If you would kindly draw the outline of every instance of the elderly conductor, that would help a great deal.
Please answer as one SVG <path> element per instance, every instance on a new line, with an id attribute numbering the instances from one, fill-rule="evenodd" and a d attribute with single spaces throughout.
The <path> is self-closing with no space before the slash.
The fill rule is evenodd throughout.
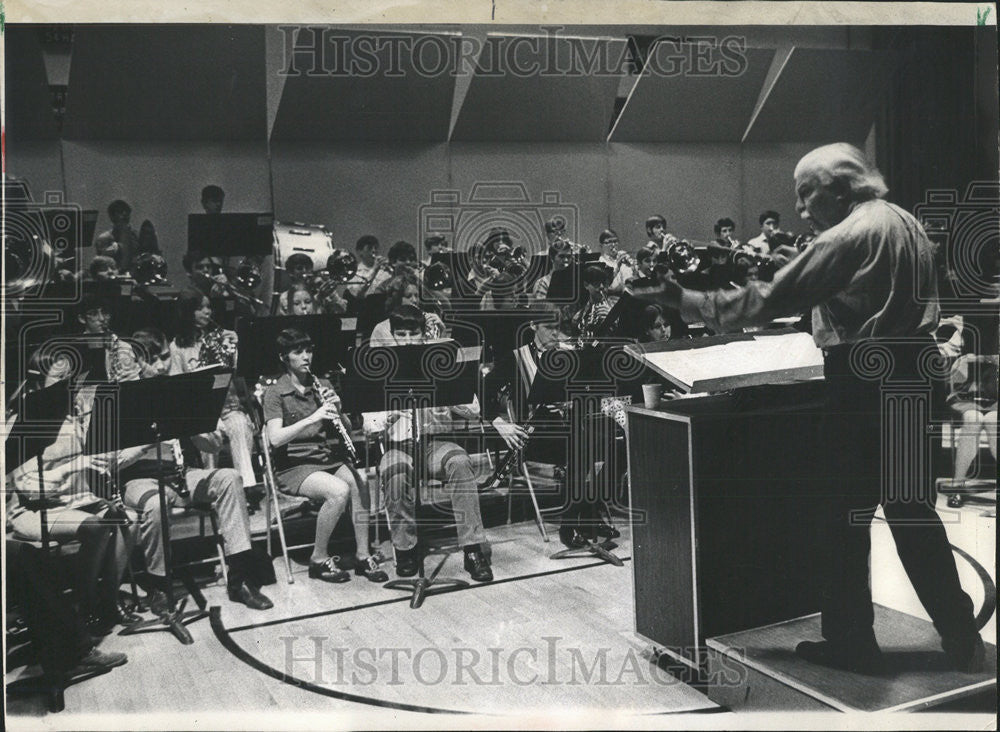
<path id="1" fill-rule="evenodd" d="M 678 309 L 686 322 L 701 321 L 718 332 L 764 323 L 811 307 L 814 341 L 823 350 L 826 393 L 823 448 L 830 462 L 820 467 L 830 482 L 820 497 L 824 522 L 817 566 L 822 586 L 822 641 L 803 641 L 795 653 L 811 662 L 868 674 L 884 672 L 884 661 L 873 631 L 873 609 L 869 583 L 870 521 L 881 504 L 905 570 L 939 634 L 950 664 L 959 671 L 976 672 L 983 666 L 984 647 L 974 622 L 971 598 L 962 590 L 944 527 L 935 509 L 931 475 L 907 485 L 903 495 L 883 495 L 879 466 L 901 459 L 899 451 L 882 451 L 882 392 L 879 379 L 865 372 L 865 352 L 874 353 L 890 368 L 889 379 L 928 383 L 923 366 L 935 347 L 931 337 L 940 316 L 931 244 L 919 223 L 906 211 L 882 199 L 888 190 L 880 173 L 851 145 L 839 143 L 813 149 L 798 162 L 794 172 L 798 211 L 819 233 L 813 244 L 778 271 L 772 283 L 754 281 L 741 289 L 703 293 L 685 290 L 669 275 L 662 275 L 659 286 L 633 292 L 636 296 Z"/>

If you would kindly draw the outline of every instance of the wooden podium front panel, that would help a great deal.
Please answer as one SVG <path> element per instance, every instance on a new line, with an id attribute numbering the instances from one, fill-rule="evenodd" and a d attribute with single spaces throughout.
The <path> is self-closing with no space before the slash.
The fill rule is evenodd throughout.
<path id="1" fill-rule="evenodd" d="M 818 519 L 816 493 L 827 489 L 828 477 L 824 475 L 820 431 L 822 382 L 754 387 L 727 394 L 679 400 L 656 412 L 637 408 L 629 409 L 629 448 L 632 510 L 641 512 L 633 526 L 636 630 L 643 637 L 695 662 L 704 638 L 801 616 L 819 610 L 815 562 Z"/>
<path id="2" fill-rule="evenodd" d="M 629 449 L 630 505 L 638 511 L 632 522 L 632 545 L 636 633 L 657 645 L 686 656 L 699 644 L 698 619 L 695 599 L 691 475 L 689 452 L 689 422 L 682 420 L 629 412 Z"/>

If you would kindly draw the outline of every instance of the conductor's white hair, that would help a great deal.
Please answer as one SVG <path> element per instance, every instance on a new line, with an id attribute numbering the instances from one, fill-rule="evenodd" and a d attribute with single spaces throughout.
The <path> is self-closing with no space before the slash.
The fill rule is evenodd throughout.
<path id="1" fill-rule="evenodd" d="M 822 184 L 847 195 L 851 201 L 857 202 L 884 197 L 888 190 L 882 175 L 875 166 L 869 164 L 864 155 L 858 148 L 847 143 L 833 143 L 812 150 L 801 159 L 795 168 L 794 176 L 797 181 L 804 176 L 815 176 Z"/>

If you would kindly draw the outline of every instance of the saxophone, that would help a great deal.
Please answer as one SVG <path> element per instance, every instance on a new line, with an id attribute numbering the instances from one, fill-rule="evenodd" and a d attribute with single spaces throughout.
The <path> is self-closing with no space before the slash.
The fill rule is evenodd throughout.
<path id="1" fill-rule="evenodd" d="M 345 447 L 347 454 L 348 461 L 353 465 L 357 464 L 358 457 L 356 449 L 350 435 L 339 417 L 339 409 L 337 418 L 330 420 L 337 431 Z M 337 395 L 332 390 L 324 387 L 308 368 L 305 372 L 310 376 L 314 385 L 318 396 L 321 402 L 332 406 Z"/>

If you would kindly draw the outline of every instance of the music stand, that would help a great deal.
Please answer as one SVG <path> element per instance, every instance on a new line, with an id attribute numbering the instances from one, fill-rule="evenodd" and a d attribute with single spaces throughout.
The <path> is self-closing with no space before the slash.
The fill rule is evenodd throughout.
<path id="1" fill-rule="evenodd" d="M 165 580 L 168 610 L 158 618 L 134 623 L 121 631 L 120 636 L 159 630 L 169 630 L 183 645 L 193 644 L 193 639 L 185 625 L 208 616 L 203 599 L 191 581 L 186 584 L 199 601 L 199 610 L 185 611 L 187 597 L 176 606 L 172 583 L 169 519 L 162 461 L 162 442 L 212 431 L 216 427 L 232 376 L 231 372 L 212 368 L 191 373 L 158 377 L 98 386 L 94 401 L 102 395 L 115 401 L 118 415 L 116 449 L 155 444 L 158 467 L 157 477 L 165 568 Z M 105 437 L 108 425 L 102 423 L 102 409 L 92 411 L 84 455 L 107 451 L 106 445 L 93 445 Z"/>
<path id="2" fill-rule="evenodd" d="M 274 240 L 274 218 L 272 213 L 266 212 L 254 213 L 188 214 L 188 250 L 197 250 L 209 256 L 227 257 L 234 256 L 267 256 L 273 254 Z"/>
<path id="3" fill-rule="evenodd" d="M 43 552 L 48 557 L 50 543 L 44 487 L 44 474 L 42 457 L 44 450 L 55 442 L 72 407 L 69 379 L 64 379 L 48 387 L 26 394 L 20 394 L 18 400 L 20 404 L 14 425 L 7 425 L 5 440 L 5 463 L 8 473 L 34 458 L 38 474 L 39 492 L 38 504 Z"/>
<path id="4" fill-rule="evenodd" d="M 363 338 L 369 339 L 376 324 L 389 317 L 385 309 L 388 295 L 384 292 L 368 294 L 360 301 L 357 316 L 357 331 L 361 332 Z"/>
<path id="5" fill-rule="evenodd" d="M 425 473 L 423 439 L 418 423 L 417 410 L 437 406 L 455 406 L 471 403 L 476 394 L 479 371 L 479 360 L 462 360 L 461 348 L 453 341 L 392 347 L 360 347 L 344 379 L 343 408 L 348 412 L 408 411 L 413 447 L 414 513 L 418 521 L 421 504 L 420 482 Z M 437 576 L 444 562 L 429 577 L 424 574 L 424 555 L 419 537 L 416 545 L 418 573 L 415 578 L 397 579 L 382 585 L 388 589 L 400 589 L 412 592 L 410 607 L 414 609 L 421 607 L 426 595 L 469 586 L 465 580 Z M 360 367 L 367 364 L 394 364 L 393 370 L 376 366 L 380 372 L 364 374 Z"/>
<path id="6" fill-rule="evenodd" d="M 527 396 L 527 404 L 535 406 L 568 402 L 572 403 L 571 435 L 567 481 L 579 480 L 581 475 L 580 456 L 575 453 L 583 441 L 576 436 L 583 434 L 587 393 L 593 385 L 605 385 L 609 382 L 604 367 L 604 349 L 599 347 L 572 351 L 548 351 L 541 354 L 539 367 Z M 563 549 L 550 555 L 550 559 L 563 559 L 584 556 L 595 556 L 614 566 L 624 566 L 622 560 L 610 551 L 616 546 L 611 540 L 598 541 L 584 537 L 587 543 L 584 547 Z M 557 362 L 563 358 L 572 358 L 577 362 L 569 368 Z"/>
<path id="7" fill-rule="evenodd" d="M 342 331 L 343 318 L 336 315 L 312 315 L 290 316 L 240 316 L 236 321 L 236 331 L 238 338 L 238 355 L 236 376 L 244 378 L 252 385 L 259 376 L 283 373 L 284 367 L 277 354 L 275 345 L 278 335 L 287 328 L 294 328 L 310 336 L 313 341 L 313 373 L 338 372 L 345 362 L 348 349 L 353 345 L 354 331 Z"/>

